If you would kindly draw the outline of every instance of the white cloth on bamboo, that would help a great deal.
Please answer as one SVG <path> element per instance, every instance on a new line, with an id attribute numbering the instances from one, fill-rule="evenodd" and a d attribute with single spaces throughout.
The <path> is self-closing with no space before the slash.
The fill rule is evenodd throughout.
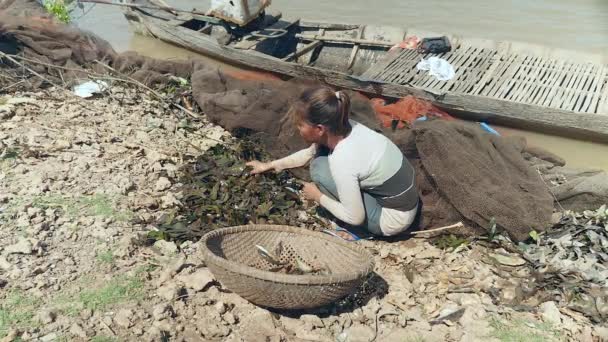
<path id="1" fill-rule="evenodd" d="M 455 75 L 455 70 L 453 66 L 446 60 L 438 57 L 432 57 L 423 60 L 417 64 L 417 69 L 424 71 L 429 71 L 429 74 L 435 77 L 441 81 L 446 81 L 452 79 Z"/>

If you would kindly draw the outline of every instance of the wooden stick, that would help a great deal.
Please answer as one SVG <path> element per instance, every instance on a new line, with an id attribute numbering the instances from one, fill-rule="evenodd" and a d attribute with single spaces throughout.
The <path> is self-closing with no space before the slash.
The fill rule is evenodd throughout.
<path id="1" fill-rule="evenodd" d="M 121 76 L 125 77 L 133 83 L 147 90 L 157 97 L 159 100 L 163 101 L 165 100 L 162 95 L 157 92 L 144 84 L 126 75 L 121 74 L 113 68 L 95 59 L 95 62 Z M 202 118 L 199 115 L 188 109 L 178 104 L 170 102 L 170 104 L 182 110 L 194 118 L 198 119 Z"/>
<path id="2" fill-rule="evenodd" d="M 54 86 L 65 89 L 65 88 L 59 86 L 54 83 L 47 78 L 41 75 L 35 71 L 28 67 L 22 63 L 18 62 L 17 60 L 13 58 L 16 55 L 9 55 L 1 51 L 0 52 L 0 56 L 6 58 L 17 65 L 21 66 L 34 75 Z"/>
<path id="3" fill-rule="evenodd" d="M 458 222 L 458 223 L 448 226 L 438 228 L 429 230 L 419 231 L 411 233 L 411 235 L 418 235 L 426 233 L 433 233 L 447 230 L 451 229 L 460 228 L 464 228 L 464 224 L 462 222 Z"/>
<path id="4" fill-rule="evenodd" d="M 312 43 L 311 43 L 292 53 L 283 59 L 285 61 L 290 61 L 297 58 L 314 49 L 317 47 L 322 45 L 324 43 L 321 41 L 316 41 Z"/>
<path id="5" fill-rule="evenodd" d="M 33 74 L 39 77 L 53 85 L 64 89 L 72 95 L 77 96 L 64 87 L 58 86 L 43 76 L 37 73 L 23 64 L 18 62 L 17 59 L 53 68 L 77 72 L 80 72 L 100 78 L 119 81 L 135 85 L 143 88 L 153 94 L 159 101 L 166 101 L 163 96 L 156 91 L 142 83 L 126 75 L 120 73 L 113 68 L 95 59 L 96 63 L 123 77 L 124 78 L 116 78 L 83 69 L 68 68 L 62 66 L 58 66 L 31 59 L 16 55 L 8 55 L 0 51 L 0 56 L 5 57 L 14 63 L 25 68 Z M 170 104 L 182 110 L 194 118 L 198 119 L 202 118 L 199 115 L 188 109 L 178 104 L 169 102 Z"/>
<path id="6" fill-rule="evenodd" d="M 372 46 L 376 46 L 391 47 L 395 45 L 395 43 L 386 42 L 369 40 L 349 38 L 343 38 L 314 35 L 296 34 L 295 36 L 302 39 L 307 40 L 314 40 L 325 41 L 335 43 L 347 43 L 365 45 Z"/>
<path id="7" fill-rule="evenodd" d="M 171 12 L 182 13 L 187 13 L 201 15 L 206 16 L 206 13 L 198 11 L 192 10 L 190 11 L 186 10 L 178 9 L 168 6 L 155 6 L 145 5 L 126 3 L 116 3 L 111 1 L 105 0 L 79 0 L 79 2 L 84 3 L 91 3 L 123 7 L 145 9 L 150 9 L 163 10 Z"/>

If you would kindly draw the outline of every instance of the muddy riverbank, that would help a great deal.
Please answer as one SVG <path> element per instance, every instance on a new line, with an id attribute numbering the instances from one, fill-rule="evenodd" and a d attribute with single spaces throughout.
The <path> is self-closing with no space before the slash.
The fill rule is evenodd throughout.
<path id="1" fill-rule="evenodd" d="M 115 68 L 133 61 L 140 63 L 138 68 L 125 68 L 130 76 L 97 63 L 75 62 L 70 55 L 57 65 L 28 62 L 17 55 L 3 65 L 1 83 L 11 86 L 0 99 L 0 337 L 5 341 L 119 340 L 164 341 L 398 341 L 483 341 L 548 340 L 598 341 L 607 338 L 608 330 L 603 319 L 608 311 L 606 257 L 608 213 L 598 205 L 579 215 L 548 208 L 551 228 L 544 233 L 531 230 L 520 246 L 509 241 L 508 233 L 491 227 L 468 239 L 455 233 L 434 238 L 430 232 L 392 240 L 365 240 L 357 242 L 374 256 L 375 273 L 352 297 L 317 310 L 290 312 L 270 310 L 252 305 L 215 280 L 202 257 L 202 246 L 193 238 L 177 241 L 163 235 L 160 223 L 172 218 L 193 220 L 213 214 L 212 209 L 199 212 L 184 189 L 185 169 L 196 170 L 194 161 L 216 144 L 231 145 L 232 137 L 224 129 L 209 122 L 211 115 L 227 126 L 222 110 L 213 100 L 233 95 L 231 104 L 250 105 L 239 86 L 254 86 L 200 65 L 196 66 L 207 77 L 177 78 L 191 75 L 182 69 L 196 65 L 149 60 L 136 55 L 116 55 L 76 33 L 47 25 L 33 33 L 49 34 L 56 49 L 83 47 L 86 57 L 110 56 Z M 557 171 L 543 179 L 554 189 L 567 180 L 561 175 L 563 160 L 542 151 L 514 147 L 501 140 L 493 140 L 509 152 L 521 176 L 530 175 L 528 168 Z M 89 98 L 74 96 L 72 85 L 78 83 L 64 72 L 67 64 L 80 77 L 106 81 L 110 87 Z M 276 117 L 266 114 L 264 122 L 253 122 L 260 131 L 278 129 Z M 534 172 L 536 183 L 528 180 L 509 187 L 518 191 L 539 183 Z M 525 212 L 531 209 L 504 201 L 500 206 Z M 266 91 L 279 91 L 294 85 L 284 83 L 270 87 Z M 222 78 L 238 91 L 213 81 L 210 75 Z M 419 149 L 431 159 L 438 159 L 431 149 Z M 490 161 L 478 169 L 494 170 L 496 166 Z M 236 110 L 240 114 L 257 114 L 258 110 Z M 40 24 L 28 18 L 21 27 Z M 480 135 L 478 140 L 489 146 L 487 135 Z M 30 43 L 22 31 L 21 44 Z M 160 86 L 151 89 L 141 81 Z M 28 57 L 40 52 L 31 48 Z M 269 108 L 262 100 L 259 108 Z"/>

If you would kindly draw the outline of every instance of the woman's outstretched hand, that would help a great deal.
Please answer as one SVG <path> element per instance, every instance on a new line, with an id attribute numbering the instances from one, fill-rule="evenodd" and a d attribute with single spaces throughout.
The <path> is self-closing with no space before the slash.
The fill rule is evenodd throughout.
<path id="1" fill-rule="evenodd" d="M 316 201 L 314 202 L 320 203 L 320 201 L 322 194 L 318 187 L 313 183 L 304 182 L 303 185 L 303 189 L 302 189 L 304 197 L 309 200 Z"/>
<path id="2" fill-rule="evenodd" d="M 248 166 L 252 168 L 251 174 L 258 174 L 266 172 L 269 170 L 273 169 L 273 167 L 270 163 L 266 163 L 258 161 L 251 161 L 246 163 L 246 166 Z"/>

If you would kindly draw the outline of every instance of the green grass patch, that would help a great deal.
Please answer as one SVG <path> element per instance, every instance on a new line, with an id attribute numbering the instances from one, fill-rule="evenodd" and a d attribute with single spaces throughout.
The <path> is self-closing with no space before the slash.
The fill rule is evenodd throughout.
<path id="1" fill-rule="evenodd" d="M 101 335 L 97 335 L 91 338 L 91 342 L 115 342 L 119 341 L 115 338 Z"/>
<path id="2" fill-rule="evenodd" d="M 0 160 L 13 160 L 18 158 L 20 153 L 20 150 L 17 148 L 7 148 L 2 154 L 0 158 Z"/>
<path id="3" fill-rule="evenodd" d="M 114 305 L 134 300 L 140 300 L 144 298 L 144 284 L 142 280 L 137 277 L 125 277 L 124 276 L 114 278 L 107 282 L 101 287 L 96 287 L 85 280 L 83 283 L 83 290 L 74 294 L 65 294 L 57 300 L 57 308 L 69 316 L 75 316 L 84 309 L 99 310 L 105 310 Z"/>
<path id="4" fill-rule="evenodd" d="M 433 240 L 434 245 L 438 248 L 443 249 L 455 249 L 464 244 L 468 244 L 468 240 L 465 238 L 459 237 L 452 234 L 448 235 L 442 235 Z"/>
<path id="5" fill-rule="evenodd" d="M 112 264 L 114 260 L 114 256 L 112 251 L 110 250 L 105 250 L 107 251 L 99 252 L 96 257 L 99 262 L 105 264 Z"/>
<path id="6" fill-rule="evenodd" d="M 5 336 L 11 328 L 25 328 L 33 326 L 33 318 L 40 302 L 40 300 L 31 296 L 27 295 L 21 291 L 15 290 L 11 290 L 7 295 L 0 303 L 0 338 Z"/>
<path id="7" fill-rule="evenodd" d="M 44 0 L 43 3 L 45 8 L 48 12 L 52 14 L 60 21 L 64 23 L 69 23 L 71 20 L 69 4 L 72 1 L 60 0 Z"/>
<path id="8" fill-rule="evenodd" d="M 108 218 L 112 217 L 119 222 L 125 222 L 132 219 L 134 213 L 127 211 L 121 211 L 117 210 L 115 200 L 106 195 L 97 194 L 90 196 L 85 196 L 71 197 L 59 195 L 40 196 L 33 199 L 33 206 L 44 209 L 52 208 L 61 210 L 67 215 L 72 218 L 84 216 L 98 216 Z"/>
<path id="9" fill-rule="evenodd" d="M 491 336 L 503 342 L 534 342 L 557 341 L 566 341 L 565 336 L 552 325 L 547 323 L 533 322 L 527 322 L 522 320 L 504 321 L 494 317 L 490 322 L 491 327 L 495 329 Z"/>

